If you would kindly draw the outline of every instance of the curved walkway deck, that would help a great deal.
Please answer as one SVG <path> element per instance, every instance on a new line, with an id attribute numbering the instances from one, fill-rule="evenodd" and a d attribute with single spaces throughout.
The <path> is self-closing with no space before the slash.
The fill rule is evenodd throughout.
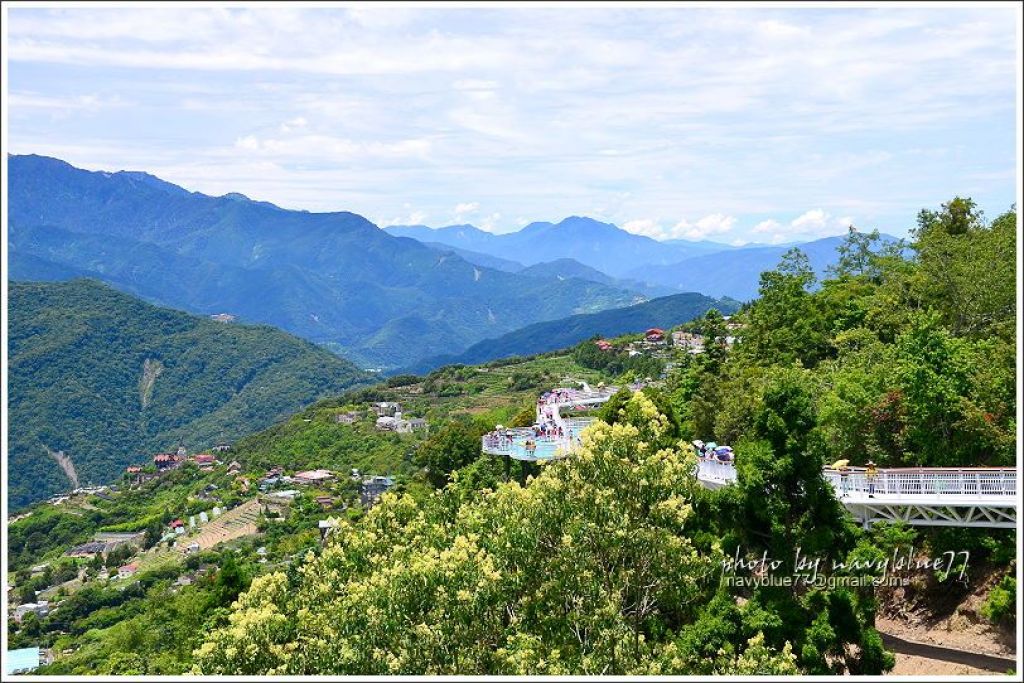
<path id="1" fill-rule="evenodd" d="M 866 527 L 877 521 L 900 521 L 910 525 L 1003 528 L 1015 528 L 1017 524 L 1017 468 L 983 468 L 902 468 L 880 469 L 872 477 L 862 467 L 841 471 L 825 468 L 822 475 L 834 486 L 837 499 L 849 510 L 855 519 Z M 569 456 L 579 444 L 579 434 L 596 418 L 584 417 L 565 417 L 562 413 L 601 405 L 618 391 L 618 387 L 601 387 L 594 389 L 582 382 L 583 389 L 558 388 L 541 396 L 537 403 L 537 426 L 546 425 L 548 435 L 540 434 L 537 428 L 501 428 L 484 436 L 481 443 L 483 452 L 523 461 L 550 461 Z M 737 474 L 734 464 L 701 458 L 696 473 L 697 479 L 707 488 L 715 489 L 736 482 Z"/>

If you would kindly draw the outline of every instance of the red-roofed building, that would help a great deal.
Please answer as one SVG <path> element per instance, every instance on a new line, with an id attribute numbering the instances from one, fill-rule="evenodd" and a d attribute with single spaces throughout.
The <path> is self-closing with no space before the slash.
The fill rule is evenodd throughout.
<path id="1" fill-rule="evenodd" d="M 118 572 L 118 578 L 122 579 L 132 577 L 138 570 L 138 564 L 132 563 L 119 567 Z"/>
<path id="2" fill-rule="evenodd" d="M 596 340 L 595 345 L 602 351 L 608 351 L 612 349 L 612 344 L 605 340 Z"/>
<path id="3" fill-rule="evenodd" d="M 198 454 L 194 456 L 194 460 L 197 464 L 202 465 L 211 465 L 217 461 L 214 455 L 206 453 L 202 454 Z"/>
<path id="4" fill-rule="evenodd" d="M 664 340 L 664 330 L 657 328 L 651 328 L 646 331 L 645 336 L 647 341 L 655 342 Z"/>
<path id="5" fill-rule="evenodd" d="M 176 455 L 164 453 L 166 454 L 157 454 L 153 459 L 154 464 L 158 470 L 166 470 L 178 466 L 180 463 Z"/>
<path id="6" fill-rule="evenodd" d="M 138 473 L 142 471 L 142 467 L 134 465 L 126 467 L 126 472 L 129 474 L 134 474 Z"/>
<path id="7" fill-rule="evenodd" d="M 184 524 L 183 520 L 179 519 L 175 519 L 170 523 L 170 527 L 173 529 L 175 528 L 184 527 L 185 524 Z"/>

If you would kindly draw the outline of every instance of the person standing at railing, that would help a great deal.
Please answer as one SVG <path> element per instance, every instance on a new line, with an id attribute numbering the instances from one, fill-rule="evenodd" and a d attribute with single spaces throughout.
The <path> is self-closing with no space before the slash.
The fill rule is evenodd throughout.
<path id="1" fill-rule="evenodd" d="M 841 497 L 846 497 L 849 491 L 849 460 L 845 459 L 841 459 L 832 464 L 832 468 L 838 472 L 840 476 L 840 485 Z"/>
<path id="2" fill-rule="evenodd" d="M 865 474 L 868 490 L 868 498 L 874 498 L 875 488 L 878 472 L 876 464 L 870 460 L 866 464 Z"/>

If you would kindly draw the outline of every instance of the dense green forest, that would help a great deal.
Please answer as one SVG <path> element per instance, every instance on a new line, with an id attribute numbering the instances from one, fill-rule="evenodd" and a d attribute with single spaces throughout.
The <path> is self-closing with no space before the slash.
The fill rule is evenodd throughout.
<path id="1" fill-rule="evenodd" d="M 76 280 L 62 283 L 10 283 L 9 373 L 9 504 L 13 510 L 70 487 L 69 478 L 49 453 L 62 451 L 71 460 L 81 484 L 111 482 L 130 463 L 148 461 L 154 452 L 176 448 L 181 441 L 194 450 L 230 441 L 264 427 L 323 396 L 335 394 L 369 377 L 346 361 L 322 349 L 273 328 L 221 323 L 153 306 L 94 281 Z"/>
<path id="2" fill-rule="evenodd" d="M 936 211 L 921 211 L 907 259 L 898 246 L 877 248 L 878 235 L 850 232 L 831 277 L 817 283 L 803 253 L 788 253 L 778 269 L 761 274 L 760 297 L 735 318 L 745 324 L 733 352 L 718 344 L 670 373 L 665 390 L 618 398 L 587 434 L 579 455 L 544 467 L 525 486 L 479 475 L 461 476 L 429 499 L 389 495 L 360 524 L 341 528 L 326 549 L 294 572 L 267 573 L 233 606 L 228 625 L 213 632 L 196 654 L 197 673 L 597 674 L 722 673 L 882 673 L 894 663 L 873 626 L 878 599 L 869 583 L 795 589 L 772 586 L 730 590 L 718 581 L 721 558 L 767 554 L 792 571 L 796 550 L 839 562 L 884 557 L 895 540 L 919 537 L 931 550 L 970 549 L 974 563 L 1012 563 L 1013 534 L 981 530 L 910 531 L 879 525 L 867 533 L 852 525 L 820 472 L 823 465 L 841 457 L 890 465 L 993 465 L 1013 462 L 1015 425 L 1015 210 L 987 223 L 970 200 L 957 198 Z M 740 483 L 710 493 L 695 485 L 687 440 L 697 436 L 735 444 Z M 990 610 L 997 613 L 1015 589 L 1011 578 L 1001 585 Z M 942 572 L 929 578 L 947 593 L 961 590 Z M 704 334 L 722 335 L 710 319 Z"/>

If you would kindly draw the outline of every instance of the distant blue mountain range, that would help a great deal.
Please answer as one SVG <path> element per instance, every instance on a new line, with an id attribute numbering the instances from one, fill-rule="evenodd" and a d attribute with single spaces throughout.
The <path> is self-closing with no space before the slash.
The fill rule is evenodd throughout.
<path id="1" fill-rule="evenodd" d="M 443 354 L 457 355 L 480 341 L 496 339 L 533 324 L 629 306 L 674 293 L 696 293 L 745 301 L 756 295 L 759 273 L 776 266 L 786 246 L 733 247 L 713 242 L 657 241 L 590 218 L 573 216 L 556 223 L 535 222 L 514 233 L 496 235 L 467 224 L 436 229 L 421 226 L 392 226 L 382 230 L 358 214 L 291 211 L 235 193 L 214 197 L 187 190 L 142 172 L 89 172 L 52 158 L 31 155 L 8 157 L 9 220 L 8 227 L 9 278 L 17 280 L 60 280 L 89 276 L 155 303 L 201 314 L 230 313 L 245 321 L 271 324 L 332 349 L 364 367 L 395 369 Z M 819 273 L 835 261 L 839 236 L 801 244 Z"/>
<path id="2" fill-rule="evenodd" d="M 588 280 L 531 277 L 471 263 L 456 254 L 387 233 L 357 214 L 290 211 L 234 193 L 217 198 L 190 191 L 141 172 L 89 172 L 52 158 L 31 155 L 8 157 L 9 222 L 8 226 L 9 278 L 24 280 L 59 280 L 85 276 L 98 279 L 149 301 L 199 314 L 231 313 L 245 321 L 271 324 L 336 351 L 366 367 L 398 367 L 423 357 L 465 349 L 476 342 L 537 322 L 633 304 L 645 298 L 636 292 Z"/>
<path id="3" fill-rule="evenodd" d="M 611 224 L 580 217 L 570 217 L 558 223 L 533 223 L 514 233 L 492 234 L 470 225 L 458 225 L 434 229 L 424 226 L 389 226 L 386 230 L 392 234 L 410 237 L 438 247 L 448 246 L 470 262 L 492 265 L 495 258 L 502 260 L 501 268 L 522 274 L 567 272 L 571 276 L 634 290 L 651 297 L 683 292 L 698 292 L 714 297 L 728 297 L 743 301 L 757 296 L 760 273 L 775 268 L 785 252 L 794 247 L 804 250 L 819 277 L 839 259 L 835 249 L 845 237 L 839 236 L 779 245 L 748 245 L 736 247 L 709 241 L 670 240 L 661 242 L 625 231 Z M 883 242 L 894 242 L 897 238 L 883 234 Z M 519 263 L 528 266 L 514 270 Z"/>

